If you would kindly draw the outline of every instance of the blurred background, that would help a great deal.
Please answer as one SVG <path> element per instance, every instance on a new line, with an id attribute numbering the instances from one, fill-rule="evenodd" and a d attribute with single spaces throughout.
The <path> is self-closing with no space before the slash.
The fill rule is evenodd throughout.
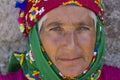
<path id="1" fill-rule="evenodd" d="M 14 7 L 16 0 L 0 0 L 0 73 L 4 74 L 6 73 L 6 69 L 9 59 L 10 56 L 13 51 L 20 51 L 26 50 L 26 42 L 27 42 L 23 36 L 21 32 L 20 34 L 19 27 L 17 22 L 17 18 L 19 9 L 15 9 Z M 105 53 L 104 63 L 110 65 L 115 66 L 120 68 L 120 0 L 104 0 L 105 8 L 105 27 L 106 43 L 106 55 Z"/>

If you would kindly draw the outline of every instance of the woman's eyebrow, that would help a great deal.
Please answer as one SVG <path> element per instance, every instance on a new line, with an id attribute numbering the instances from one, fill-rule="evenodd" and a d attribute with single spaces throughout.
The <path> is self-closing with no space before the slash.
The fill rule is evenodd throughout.
<path id="1" fill-rule="evenodd" d="M 77 25 L 82 26 L 87 26 L 91 27 L 93 26 L 88 23 L 83 21 L 82 22 L 78 22 Z"/>
<path id="2" fill-rule="evenodd" d="M 64 24 L 59 21 L 54 21 L 56 22 L 50 22 L 48 25 L 47 23 L 47 27 L 58 26 L 56 25 L 60 25 Z"/>

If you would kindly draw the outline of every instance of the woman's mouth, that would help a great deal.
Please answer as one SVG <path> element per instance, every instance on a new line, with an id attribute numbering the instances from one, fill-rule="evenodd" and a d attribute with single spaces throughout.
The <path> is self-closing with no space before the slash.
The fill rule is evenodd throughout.
<path id="1" fill-rule="evenodd" d="M 60 61 L 67 62 L 71 62 L 79 60 L 81 57 L 75 57 L 73 58 L 59 58 Z"/>

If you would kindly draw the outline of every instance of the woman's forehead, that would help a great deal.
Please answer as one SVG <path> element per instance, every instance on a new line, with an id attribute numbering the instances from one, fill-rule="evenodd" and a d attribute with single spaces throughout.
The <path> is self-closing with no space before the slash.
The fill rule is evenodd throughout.
<path id="1" fill-rule="evenodd" d="M 55 16 L 56 17 L 61 15 L 64 16 L 70 15 L 73 16 L 78 16 L 79 15 L 80 16 L 90 14 L 90 10 L 87 9 L 87 8 L 76 6 L 60 6 L 56 8 L 47 13 L 48 17 L 54 17 Z M 59 14 L 59 15 L 58 16 L 58 14 Z"/>
<path id="2" fill-rule="evenodd" d="M 89 22 L 89 23 L 93 23 L 93 19 L 90 17 L 90 10 L 86 9 L 86 8 L 74 6 L 61 6 L 57 8 L 56 8 L 53 10 L 47 13 L 47 18 L 45 22 L 46 24 L 50 23 L 54 23 L 52 22 L 57 23 L 55 22 L 64 23 L 69 23 L 67 24 L 74 23 L 82 23 L 80 22 L 84 23 Z"/>

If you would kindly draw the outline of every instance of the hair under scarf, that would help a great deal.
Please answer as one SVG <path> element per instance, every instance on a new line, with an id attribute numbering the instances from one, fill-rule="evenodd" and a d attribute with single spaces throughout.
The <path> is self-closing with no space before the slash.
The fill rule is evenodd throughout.
<path id="1" fill-rule="evenodd" d="M 30 80 L 95 80 L 93 79 L 97 80 L 99 77 L 101 72 L 103 56 L 104 56 L 105 46 L 104 30 L 103 23 L 103 8 L 102 1 L 100 0 L 60 0 L 25 0 L 25 1 L 21 3 L 17 2 L 16 7 L 19 7 L 20 9 L 20 14 L 18 20 L 18 21 L 20 24 L 20 29 L 28 40 L 28 46 L 27 50 L 21 53 L 19 52 L 14 52 L 12 56 L 11 57 L 8 68 L 9 73 L 10 72 L 16 71 L 21 68 L 22 68 L 26 77 Z M 42 48 L 41 43 L 39 39 L 38 28 L 38 22 L 41 18 L 43 16 L 48 12 L 53 9 L 61 5 L 63 5 L 65 6 L 70 4 L 75 5 L 82 7 L 88 8 L 89 9 L 95 13 L 97 17 L 96 34 L 96 41 L 95 45 L 94 54 L 93 58 L 90 64 L 86 70 L 81 74 L 73 78 L 67 78 L 61 75 L 60 72 L 57 68 L 52 62 L 49 58 L 44 49 Z"/>

